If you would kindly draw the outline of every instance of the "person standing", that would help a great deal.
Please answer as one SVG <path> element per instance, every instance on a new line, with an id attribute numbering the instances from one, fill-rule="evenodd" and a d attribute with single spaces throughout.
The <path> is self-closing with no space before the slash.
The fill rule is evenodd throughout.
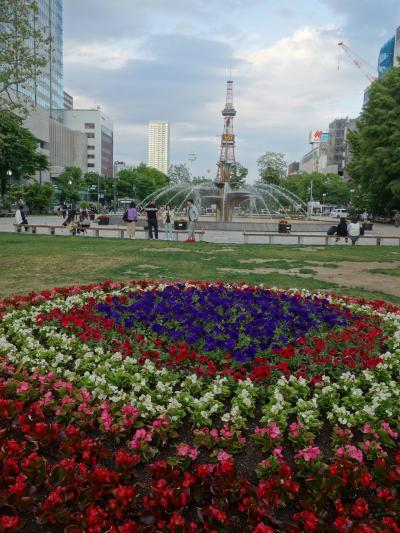
<path id="1" fill-rule="evenodd" d="M 397 209 L 394 214 L 394 220 L 396 229 L 397 228 L 400 226 L 400 213 Z"/>
<path id="2" fill-rule="evenodd" d="M 188 239 L 184 242 L 195 242 L 195 224 L 199 217 L 199 212 L 192 199 L 188 199 L 187 204 L 188 226 Z"/>
<path id="3" fill-rule="evenodd" d="M 157 214 L 159 209 L 156 205 L 155 198 L 151 198 L 148 204 L 146 205 L 145 210 L 147 217 L 148 225 L 149 239 L 153 239 L 153 229 L 154 231 L 154 236 L 157 241 L 158 239 L 158 221 Z"/>
<path id="4" fill-rule="evenodd" d="M 348 226 L 347 231 L 348 229 L 348 234 L 352 242 L 352 245 L 355 245 L 360 236 L 361 232 L 360 224 L 357 217 L 355 217 Z"/>
<path id="5" fill-rule="evenodd" d="M 127 235 L 129 239 L 134 239 L 135 237 L 137 217 L 137 212 L 136 205 L 134 202 L 130 202 L 128 207 L 124 215 L 124 220 L 126 221 L 127 227 Z"/>
<path id="6" fill-rule="evenodd" d="M 166 240 L 173 240 L 173 235 L 172 230 L 173 232 L 174 216 L 174 212 L 170 203 L 166 204 L 165 209 L 162 216 L 163 216 L 164 227 L 165 231 L 165 236 Z"/>

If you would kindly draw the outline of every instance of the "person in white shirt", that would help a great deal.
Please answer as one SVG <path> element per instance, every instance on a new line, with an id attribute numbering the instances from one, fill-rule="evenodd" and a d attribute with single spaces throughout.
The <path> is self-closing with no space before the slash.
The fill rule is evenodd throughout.
<path id="1" fill-rule="evenodd" d="M 163 212 L 162 216 L 164 224 L 165 236 L 166 240 L 173 240 L 173 232 L 172 234 L 174 222 L 174 212 L 172 208 L 171 204 L 168 203 L 165 207 L 165 209 Z"/>
<path id="2" fill-rule="evenodd" d="M 192 199 L 188 199 L 187 202 L 187 209 L 188 223 L 189 221 L 188 228 L 188 239 L 184 242 L 195 242 L 195 224 L 199 217 L 199 212 Z"/>
<path id="3" fill-rule="evenodd" d="M 349 224 L 347 230 L 348 228 L 348 234 L 352 242 L 352 245 L 355 245 L 360 235 L 361 231 L 360 225 L 357 218 L 353 218 L 351 222 Z"/>

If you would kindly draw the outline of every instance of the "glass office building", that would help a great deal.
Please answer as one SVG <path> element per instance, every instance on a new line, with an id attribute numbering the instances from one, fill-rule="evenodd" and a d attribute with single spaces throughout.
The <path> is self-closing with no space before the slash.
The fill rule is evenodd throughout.
<path id="1" fill-rule="evenodd" d="M 36 17 L 32 21 L 32 25 L 45 31 L 46 36 L 50 37 L 50 43 L 43 46 L 41 51 L 48 59 L 46 67 L 42 70 L 41 74 L 34 79 L 29 81 L 23 86 L 18 86 L 17 90 L 30 98 L 35 104 L 47 109 L 62 109 L 64 105 L 63 80 L 63 0 L 38 0 L 39 11 Z"/>

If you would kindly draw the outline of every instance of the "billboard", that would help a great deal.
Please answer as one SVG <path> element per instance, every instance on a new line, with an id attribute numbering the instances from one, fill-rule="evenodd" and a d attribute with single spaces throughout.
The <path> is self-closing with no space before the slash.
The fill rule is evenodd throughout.
<path id="1" fill-rule="evenodd" d="M 328 142 L 329 138 L 329 133 L 322 131 L 324 130 L 318 129 L 320 130 L 312 130 L 310 133 L 309 140 L 310 144 L 317 144 L 323 142 Z"/>

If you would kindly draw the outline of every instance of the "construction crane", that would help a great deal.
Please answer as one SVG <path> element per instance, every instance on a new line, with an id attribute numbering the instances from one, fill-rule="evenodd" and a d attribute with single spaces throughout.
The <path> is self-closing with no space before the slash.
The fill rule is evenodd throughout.
<path id="1" fill-rule="evenodd" d="M 352 51 L 344 42 L 338 42 L 338 46 L 342 48 L 344 52 L 348 55 L 353 63 L 363 74 L 368 80 L 371 83 L 375 81 L 376 77 L 371 74 L 366 70 L 365 65 L 369 64 L 359 56 Z"/>

